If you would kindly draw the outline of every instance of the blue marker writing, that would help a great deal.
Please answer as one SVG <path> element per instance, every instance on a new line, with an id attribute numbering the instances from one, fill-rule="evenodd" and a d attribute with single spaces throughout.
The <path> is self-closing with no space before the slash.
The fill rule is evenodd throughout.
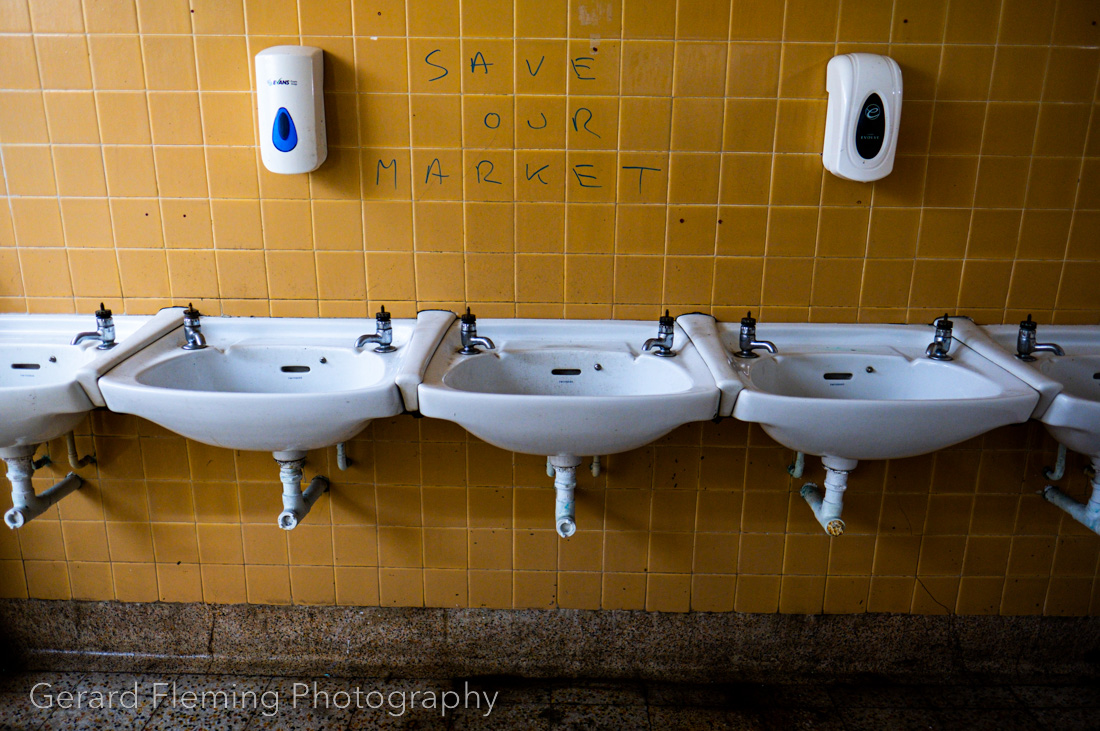
<path id="1" fill-rule="evenodd" d="M 578 172 L 578 168 L 593 168 L 594 166 L 590 164 L 578 164 L 573 166 L 573 171 L 580 186 L 586 188 L 602 188 L 602 185 L 594 185 L 585 183 L 583 179 L 597 180 L 596 176 Z"/>
<path id="2" fill-rule="evenodd" d="M 431 62 L 430 59 L 434 54 L 441 52 L 441 49 L 435 49 L 427 54 L 424 59 L 427 64 L 431 66 L 443 70 L 442 74 L 428 80 L 431 82 L 441 79 L 448 75 L 449 71 L 444 66 Z"/>

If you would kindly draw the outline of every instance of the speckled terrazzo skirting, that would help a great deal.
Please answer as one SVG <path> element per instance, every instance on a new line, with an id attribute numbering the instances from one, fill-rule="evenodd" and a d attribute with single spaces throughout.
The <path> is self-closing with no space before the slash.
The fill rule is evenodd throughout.
<path id="1" fill-rule="evenodd" d="M 0 600 L 0 664 L 17 663 L 32 669 L 181 672 L 426 677 L 493 675 L 667 679 L 685 681 L 785 678 L 818 675 L 888 674 L 894 677 L 983 673 L 991 676 L 1066 675 L 1100 678 L 1100 618 L 875 615 L 797 615 L 714 613 L 667 614 L 629 611 L 417 609 Z"/>

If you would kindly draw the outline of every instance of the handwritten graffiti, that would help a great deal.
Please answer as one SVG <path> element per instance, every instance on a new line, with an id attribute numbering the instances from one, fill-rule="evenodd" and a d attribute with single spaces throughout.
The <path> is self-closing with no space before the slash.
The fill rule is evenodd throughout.
<path id="1" fill-rule="evenodd" d="M 637 172 L 637 193 L 642 195 L 648 180 L 650 185 L 664 186 L 658 174 L 663 168 L 648 165 L 598 164 L 591 162 L 576 162 L 566 166 L 567 182 L 578 190 L 614 187 L 616 166 L 624 172 L 624 180 L 633 180 L 633 174 Z M 445 170 L 445 163 L 436 156 L 422 170 L 424 186 L 454 185 L 446 182 L 457 174 L 456 180 L 481 185 L 503 185 L 511 175 L 510 170 L 499 170 L 500 162 L 485 158 L 468 162 L 466 170 Z M 601 132 L 616 128 L 617 120 L 602 118 L 599 112 L 587 106 L 579 106 L 565 122 L 577 134 L 603 139 Z M 522 159 L 524 151 L 516 151 L 516 178 L 537 186 L 550 186 L 553 179 L 551 165 Z M 566 69 L 572 82 L 583 84 L 599 80 L 599 66 L 596 56 L 581 55 L 568 57 Z M 394 157 L 376 159 L 374 185 L 382 191 L 398 189 L 400 176 L 416 171 L 398 171 L 402 164 Z M 476 49 L 467 59 L 471 76 L 504 76 L 513 72 L 507 66 L 501 67 L 491 54 Z M 427 80 L 430 85 L 449 76 L 451 70 L 442 56 L 442 49 L 433 49 L 423 57 L 423 62 L 431 75 Z M 517 53 L 516 69 L 524 69 L 529 78 L 537 77 L 543 69 L 547 58 L 544 53 L 528 58 Z M 547 112 L 536 108 L 523 120 L 528 129 L 536 132 L 547 129 L 550 121 Z M 502 124 L 502 111 L 487 111 L 480 120 L 486 129 L 498 130 Z M 510 105 L 512 97 L 500 95 L 501 105 Z M 521 164 L 523 178 L 518 177 Z"/>

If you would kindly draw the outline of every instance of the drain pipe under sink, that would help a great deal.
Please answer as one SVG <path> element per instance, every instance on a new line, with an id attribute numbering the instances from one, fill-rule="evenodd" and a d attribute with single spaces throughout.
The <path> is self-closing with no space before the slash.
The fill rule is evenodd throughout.
<path id="1" fill-rule="evenodd" d="M 277 521 L 280 528 L 288 531 L 294 529 L 306 516 L 321 495 L 329 490 L 330 484 L 327 478 L 319 475 L 314 477 L 305 491 L 300 490 L 306 458 L 302 452 L 275 452 L 274 457 L 280 467 L 280 476 L 283 486 L 282 496 L 283 510 L 279 515 Z"/>
<path id="2" fill-rule="evenodd" d="M 802 487 L 800 493 L 810 506 L 815 516 L 826 532 L 832 536 L 839 536 L 844 533 L 845 523 L 841 517 L 843 506 L 843 494 L 847 486 L 848 475 L 859 463 L 855 460 L 826 456 L 821 459 L 826 470 L 825 489 L 823 498 L 816 483 L 808 483 Z"/>
<path id="3" fill-rule="evenodd" d="M 572 455 L 560 455 L 548 457 L 548 467 L 554 470 L 556 496 L 555 525 L 558 535 L 563 538 L 568 538 L 575 534 L 576 529 L 574 492 L 577 484 L 576 475 L 576 468 L 581 462 L 580 458 Z"/>
<path id="4" fill-rule="evenodd" d="M 1100 535 L 1100 457 L 1093 461 L 1094 474 L 1091 481 L 1092 492 L 1088 503 L 1082 504 L 1071 497 L 1055 486 L 1046 486 L 1041 494 L 1045 499 L 1068 513 L 1075 520 L 1096 533 Z"/>
<path id="5" fill-rule="evenodd" d="M 36 462 L 33 457 L 35 447 L 31 446 L 12 450 L 5 450 L 7 454 L 3 458 L 7 465 L 7 476 L 12 486 L 12 497 L 13 507 L 4 514 L 4 522 L 10 529 L 18 529 L 43 513 L 56 503 L 83 485 L 83 479 L 74 472 L 70 472 L 61 480 L 41 494 L 36 496 L 32 483 L 34 470 L 49 463 L 48 457 Z"/>

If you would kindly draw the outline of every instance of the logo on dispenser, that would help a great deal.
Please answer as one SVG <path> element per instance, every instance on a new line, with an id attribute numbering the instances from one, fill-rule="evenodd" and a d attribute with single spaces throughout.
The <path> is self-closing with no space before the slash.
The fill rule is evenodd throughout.
<path id="1" fill-rule="evenodd" d="M 268 86 L 295 86 L 298 84 L 297 80 L 287 79 L 267 79 L 266 82 Z"/>
<path id="2" fill-rule="evenodd" d="M 882 100 L 877 93 L 872 93 L 864 102 L 855 130 L 855 146 L 857 154 L 866 161 L 875 158 L 881 150 L 885 140 L 886 122 Z"/>
<path id="3" fill-rule="evenodd" d="M 281 107 L 275 115 L 272 132 L 272 141 L 275 148 L 282 152 L 289 152 L 295 148 L 298 142 L 298 135 L 293 120 L 285 107 Z"/>

